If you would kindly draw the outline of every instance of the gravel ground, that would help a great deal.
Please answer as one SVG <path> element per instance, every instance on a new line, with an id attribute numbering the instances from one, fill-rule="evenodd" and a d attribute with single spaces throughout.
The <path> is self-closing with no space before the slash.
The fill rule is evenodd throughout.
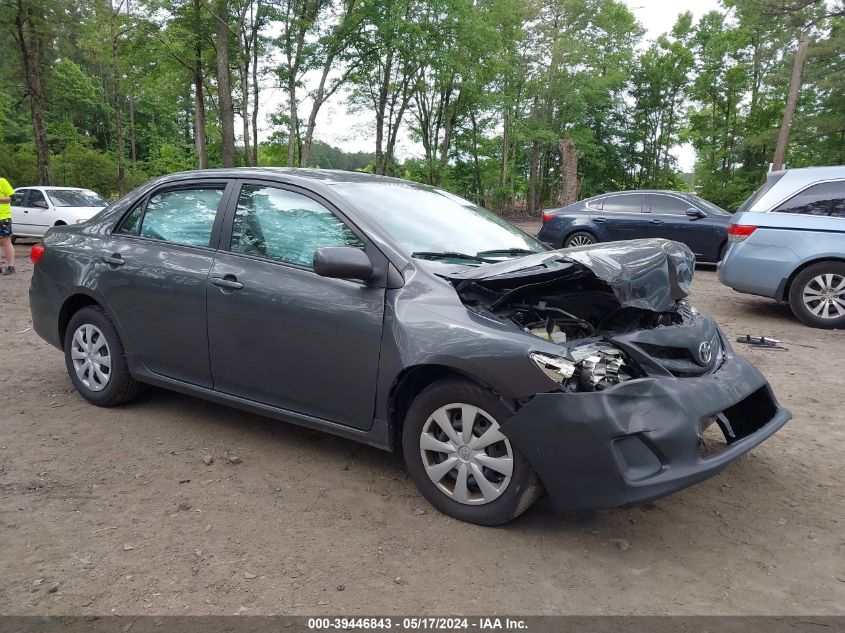
<path id="1" fill-rule="evenodd" d="M 760 367 L 795 418 L 779 434 L 711 480 L 650 505 L 599 513 L 590 519 L 557 518 L 544 499 L 515 523 L 493 530 L 460 523 L 437 513 L 417 494 L 397 457 L 348 441 L 153 388 L 132 404 L 111 410 L 89 406 L 72 390 L 60 352 L 40 340 L 31 329 L 27 292 L 32 267 L 24 259 L 16 277 L 0 277 L 3 385 L 0 391 L 0 569 L 0 613 L 9 614 L 455 614 L 845 614 L 845 435 L 842 412 L 845 340 L 841 331 L 810 330 L 797 322 L 786 307 L 722 288 L 711 268 L 698 271 L 691 300 L 701 310 L 713 314 L 729 336 L 766 334 L 783 340 L 787 350 L 752 350 L 738 345 L 740 352 Z"/>

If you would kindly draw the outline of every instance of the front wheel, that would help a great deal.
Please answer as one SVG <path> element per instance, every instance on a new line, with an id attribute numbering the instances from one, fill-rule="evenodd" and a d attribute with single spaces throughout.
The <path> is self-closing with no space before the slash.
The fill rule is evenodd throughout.
<path id="1" fill-rule="evenodd" d="M 584 246 L 591 244 L 597 243 L 597 238 L 591 233 L 584 231 L 579 231 L 568 236 L 564 243 L 565 248 Z"/>
<path id="2" fill-rule="evenodd" d="M 791 285 L 789 294 L 790 306 L 797 318 L 807 325 L 812 327 L 828 329 L 845 327 L 845 262 L 823 262 L 810 266 L 798 274 Z"/>
<path id="3" fill-rule="evenodd" d="M 130 375 L 123 347 L 116 329 L 102 308 L 93 306 L 80 309 L 70 320 L 65 336 L 64 346 L 67 371 L 76 390 L 88 401 L 99 406 L 110 407 L 129 401 L 137 394 L 140 386 Z"/>
<path id="4" fill-rule="evenodd" d="M 432 505 L 445 514 L 467 522 L 490 526 L 508 522 L 528 509 L 538 497 L 542 489 L 535 473 L 526 459 L 500 431 L 500 424 L 513 415 L 498 396 L 476 384 L 465 380 L 445 380 L 431 385 L 419 394 L 409 409 L 403 430 L 403 451 L 409 474 L 420 491 Z"/>

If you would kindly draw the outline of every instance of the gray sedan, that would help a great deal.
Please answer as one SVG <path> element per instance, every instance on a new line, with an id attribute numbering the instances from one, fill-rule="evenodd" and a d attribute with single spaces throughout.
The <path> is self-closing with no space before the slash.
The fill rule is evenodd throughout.
<path id="1" fill-rule="evenodd" d="M 113 406 L 130 400 L 145 382 L 403 453 L 412 480 L 435 507 L 459 519 L 486 525 L 504 523 L 526 510 L 545 488 L 557 510 L 609 507 L 650 500 L 703 480 L 769 437 L 789 419 L 762 375 L 734 352 L 713 320 L 697 312 L 687 300 L 695 259 L 687 247 L 667 240 L 642 240 L 555 251 L 474 204 L 438 189 L 400 180 L 332 171 L 244 169 L 189 172 L 159 179 L 126 196 L 84 224 L 52 228 L 30 254 L 35 266 L 30 293 L 33 324 L 40 336 L 64 351 L 69 377 L 80 394 L 94 405 Z M 718 444 L 705 446 L 703 437 L 716 432 Z"/>

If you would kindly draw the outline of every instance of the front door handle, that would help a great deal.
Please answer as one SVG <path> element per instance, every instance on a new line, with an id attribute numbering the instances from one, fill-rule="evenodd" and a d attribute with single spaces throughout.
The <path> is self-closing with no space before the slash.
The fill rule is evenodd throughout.
<path id="1" fill-rule="evenodd" d="M 597 217 L 593 218 L 593 221 L 598 223 L 602 223 L 606 222 L 606 219 L 602 217 Z"/>
<path id="2" fill-rule="evenodd" d="M 105 256 L 101 259 L 110 266 L 120 266 L 124 265 L 125 261 L 124 261 L 119 253 L 116 253 L 111 256 Z"/>
<path id="3" fill-rule="evenodd" d="M 664 221 L 659 219 L 654 219 L 650 220 L 650 223 L 657 225 L 660 225 L 664 223 Z"/>
<path id="4" fill-rule="evenodd" d="M 213 285 L 230 290 L 238 290 L 243 288 L 244 284 L 238 281 L 237 278 L 232 275 L 228 275 L 224 277 L 211 277 L 210 281 Z"/>

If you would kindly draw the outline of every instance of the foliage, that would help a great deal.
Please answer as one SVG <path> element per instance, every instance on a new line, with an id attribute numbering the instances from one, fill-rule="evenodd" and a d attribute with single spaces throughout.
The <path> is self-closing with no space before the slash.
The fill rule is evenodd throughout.
<path id="1" fill-rule="evenodd" d="M 671 31 L 650 42 L 624 0 L 226 0 L 20 0 L 0 7 L 0 173 L 20 187 L 49 175 L 56 183 L 94 188 L 108 197 L 157 175 L 197 167 L 204 154 L 210 167 L 220 166 L 224 152 L 219 109 L 217 43 L 228 27 L 229 67 L 238 138 L 236 164 L 293 165 L 386 173 L 437 185 L 501 211 L 554 207 L 561 193 L 560 139 L 571 138 L 577 152 L 580 196 L 635 187 L 690 188 L 728 209 L 735 209 L 765 178 L 783 118 L 787 87 L 798 37 L 809 34 L 811 43 L 787 160 L 791 166 L 845 163 L 845 10 L 838 1 L 722 0 L 722 7 L 697 19 L 683 13 Z M 318 140 L 332 134 L 319 117 L 322 105 L 328 103 L 367 114 L 372 122 L 368 152 L 347 153 Z M 698 157 L 693 175 L 680 174 L 675 155 L 684 142 L 692 145 Z M 279 112 L 258 112 L 268 84 L 282 96 Z M 420 149 L 402 161 L 396 155 L 399 141 L 407 134 Z"/>

